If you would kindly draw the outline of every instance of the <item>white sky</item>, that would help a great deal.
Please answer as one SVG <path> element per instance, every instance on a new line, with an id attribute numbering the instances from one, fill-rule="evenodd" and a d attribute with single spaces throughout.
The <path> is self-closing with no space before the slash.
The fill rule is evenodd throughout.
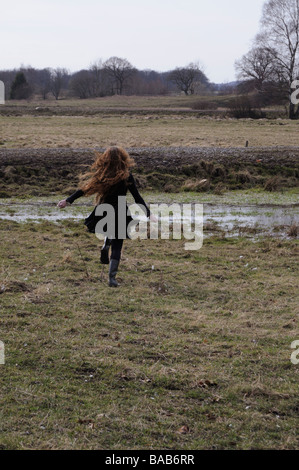
<path id="1" fill-rule="evenodd" d="M 7 1 L 2 0 L 0 38 L 1 49 L 0 56 L 0 69 L 11 69 L 30 65 L 36 68 L 53 67 L 64 67 L 73 72 L 85 68 L 98 59 L 106 59 L 112 56 L 116 56 L 128 59 L 138 69 L 152 69 L 158 71 L 166 71 L 176 67 L 199 61 L 210 80 L 217 83 L 235 80 L 234 62 L 250 49 L 251 42 L 258 31 L 264 0 L 13 0 Z"/>

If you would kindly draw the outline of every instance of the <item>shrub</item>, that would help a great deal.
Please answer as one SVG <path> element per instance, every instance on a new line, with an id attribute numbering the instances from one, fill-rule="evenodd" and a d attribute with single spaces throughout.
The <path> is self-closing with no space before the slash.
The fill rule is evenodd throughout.
<path id="1" fill-rule="evenodd" d="M 203 170 L 202 166 L 199 164 L 196 163 L 191 165 L 186 165 L 182 167 L 182 173 L 187 176 L 191 177 L 198 176 L 202 175 L 204 173 Z"/>
<path id="2" fill-rule="evenodd" d="M 252 177 L 248 170 L 244 170 L 246 171 L 240 171 L 236 174 L 236 178 L 237 182 L 242 184 L 251 183 L 252 181 Z"/>
<path id="3" fill-rule="evenodd" d="M 221 166 L 217 166 L 212 170 L 211 174 L 213 178 L 220 178 L 224 180 L 226 177 L 226 173 L 225 169 Z"/>
<path id="4" fill-rule="evenodd" d="M 201 167 L 203 168 L 206 173 L 206 174 L 211 175 L 214 169 L 214 164 L 213 162 L 209 162 L 204 160 L 201 160 L 200 163 Z"/>
<path id="5" fill-rule="evenodd" d="M 199 100 L 197 101 L 196 101 L 192 104 L 191 108 L 195 110 L 215 110 L 218 108 L 218 104 L 216 102 Z"/>
<path id="6" fill-rule="evenodd" d="M 223 194 L 227 189 L 227 188 L 224 184 L 220 182 L 220 183 L 217 184 L 213 189 L 213 193 L 217 195 L 223 195 Z"/>
<path id="7" fill-rule="evenodd" d="M 238 119 L 245 118 L 258 119 L 265 118 L 266 114 L 261 111 L 253 107 L 251 99 L 247 96 L 239 96 L 231 101 L 229 105 L 230 111 L 231 116 Z"/>
<path id="8" fill-rule="evenodd" d="M 164 187 L 164 191 L 167 193 L 175 193 L 179 192 L 179 188 L 178 188 L 173 184 L 169 183 L 171 184 L 166 184 Z"/>

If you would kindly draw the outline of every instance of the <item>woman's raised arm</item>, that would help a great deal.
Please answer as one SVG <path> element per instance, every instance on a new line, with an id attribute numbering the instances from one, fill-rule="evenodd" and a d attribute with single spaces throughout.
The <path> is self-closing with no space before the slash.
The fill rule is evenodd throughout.
<path id="1" fill-rule="evenodd" d="M 84 192 L 80 189 L 79 189 L 72 194 L 72 195 L 65 199 L 60 201 L 57 205 L 60 208 L 64 208 L 68 205 L 73 203 L 75 200 L 84 195 Z"/>

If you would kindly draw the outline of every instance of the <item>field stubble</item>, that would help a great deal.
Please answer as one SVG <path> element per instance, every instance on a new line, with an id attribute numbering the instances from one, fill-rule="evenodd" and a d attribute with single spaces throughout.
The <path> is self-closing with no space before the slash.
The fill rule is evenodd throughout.
<path id="1" fill-rule="evenodd" d="M 230 240 L 214 237 L 206 241 L 201 251 L 185 252 L 182 241 L 167 240 L 126 242 L 119 274 L 120 288 L 112 291 L 107 285 L 107 271 L 99 265 L 99 242 L 71 220 L 56 225 L 49 222 L 19 225 L 11 221 L 1 221 L 1 280 L 0 285 L 1 317 L 1 340 L 6 344 L 6 365 L 1 367 L 0 387 L 1 417 L 1 449 L 207 449 L 298 448 L 296 425 L 298 414 L 298 368 L 290 362 L 291 342 L 298 338 L 297 295 L 298 245 L 296 241 L 277 241 L 268 238 L 255 243 L 242 239 Z"/>
<path id="2" fill-rule="evenodd" d="M 67 148 L 106 147 L 113 144 L 128 147 L 162 147 L 166 146 L 183 147 L 243 147 L 248 140 L 250 146 L 258 147 L 292 146 L 298 146 L 298 122 L 285 119 L 270 120 L 266 119 L 261 120 L 220 118 L 209 116 L 204 117 L 175 114 L 164 116 L 153 112 L 145 115 L 135 115 L 123 113 L 104 114 L 93 116 L 44 116 L 38 115 L 0 116 L 0 145 L 4 148 Z"/>

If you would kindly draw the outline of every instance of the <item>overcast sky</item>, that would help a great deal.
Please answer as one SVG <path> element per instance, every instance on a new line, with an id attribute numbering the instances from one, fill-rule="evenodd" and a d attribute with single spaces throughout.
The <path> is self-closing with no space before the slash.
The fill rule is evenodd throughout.
<path id="1" fill-rule="evenodd" d="M 211 82 L 225 82 L 235 80 L 234 62 L 249 50 L 252 40 L 258 31 L 264 0 L 22 0 L 13 0 L 2 4 L 0 38 L 1 49 L 0 58 L 0 69 L 11 69 L 30 65 L 36 68 L 53 67 L 66 67 L 72 72 L 88 67 L 99 58 L 106 59 L 112 56 L 116 56 L 128 59 L 137 69 L 152 69 L 158 71 L 166 71 L 176 67 L 199 61 Z"/>

